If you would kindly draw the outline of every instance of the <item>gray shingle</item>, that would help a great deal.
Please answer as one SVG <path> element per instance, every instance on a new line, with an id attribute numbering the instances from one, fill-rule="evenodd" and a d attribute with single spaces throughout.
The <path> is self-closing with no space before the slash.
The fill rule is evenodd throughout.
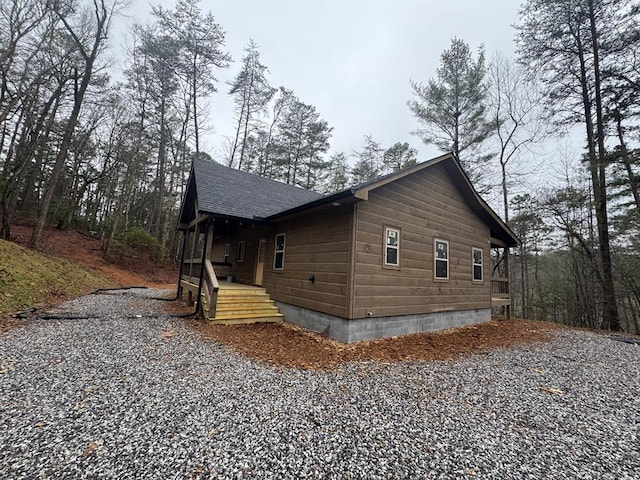
<path id="1" fill-rule="evenodd" d="M 202 159 L 195 159 L 193 163 L 199 207 L 200 211 L 226 216 L 251 219 L 256 218 L 265 218 L 269 216 L 323 198 L 321 194 L 241 171 Z"/>

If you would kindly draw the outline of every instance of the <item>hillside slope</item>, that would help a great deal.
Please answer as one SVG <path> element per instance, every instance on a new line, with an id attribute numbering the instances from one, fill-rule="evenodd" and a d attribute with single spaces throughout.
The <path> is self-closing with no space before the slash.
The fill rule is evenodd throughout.
<path id="1" fill-rule="evenodd" d="M 88 293 L 96 288 L 112 286 L 114 282 L 105 276 L 63 259 L 35 252 L 11 242 L 0 240 L 0 315 L 31 307 L 38 307 L 53 303 L 76 296 Z"/>

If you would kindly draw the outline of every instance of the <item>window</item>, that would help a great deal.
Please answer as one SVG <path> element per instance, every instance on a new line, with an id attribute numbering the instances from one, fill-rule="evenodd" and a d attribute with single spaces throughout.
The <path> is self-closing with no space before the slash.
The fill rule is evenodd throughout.
<path id="1" fill-rule="evenodd" d="M 230 245 L 228 242 L 224 247 L 224 263 L 227 263 L 230 255 Z"/>
<path id="2" fill-rule="evenodd" d="M 483 249 L 473 247 L 472 250 L 473 275 L 473 281 L 477 281 L 482 282 L 483 280 Z"/>
<path id="3" fill-rule="evenodd" d="M 444 240 L 434 239 L 434 264 L 435 262 L 434 274 L 436 280 L 449 280 L 449 257 L 448 252 L 449 246 L 449 242 Z"/>
<path id="4" fill-rule="evenodd" d="M 240 263 L 244 262 L 245 256 L 246 242 L 244 241 L 239 241 L 237 250 L 237 254 L 236 259 L 238 263 Z"/>
<path id="5" fill-rule="evenodd" d="M 385 232 L 384 259 L 384 266 L 389 267 L 399 267 L 400 263 L 400 229 L 385 226 L 384 230 Z"/>
<path id="6" fill-rule="evenodd" d="M 275 238 L 275 244 L 274 263 L 273 268 L 276 270 L 283 270 L 284 268 L 285 239 L 285 234 L 278 234 Z"/>

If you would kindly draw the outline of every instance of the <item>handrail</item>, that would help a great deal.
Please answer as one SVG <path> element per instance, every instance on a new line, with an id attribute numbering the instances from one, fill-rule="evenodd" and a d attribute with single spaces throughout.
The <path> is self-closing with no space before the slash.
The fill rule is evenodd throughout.
<path id="1" fill-rule="evenodd" d="M 215 290 L 219 289 L 219 283 L 214 271 L 212 263 L 209 259 L 205 259 L 205 267 L 207 274 L 207 276 L 211 279 L 212 285 L 212 286 Z"/>
<path id="2" fill-rule="evenodd" d="M 205 294 L 207 298 L 208 308 L 209 306 L 208 318 L 214 318 L 216 313 L 217 299 L 219 287 L 219 283 L 214 270 L 211 262 L 209 259 L 205 259 L 205 284 L 206 282 Z"/>

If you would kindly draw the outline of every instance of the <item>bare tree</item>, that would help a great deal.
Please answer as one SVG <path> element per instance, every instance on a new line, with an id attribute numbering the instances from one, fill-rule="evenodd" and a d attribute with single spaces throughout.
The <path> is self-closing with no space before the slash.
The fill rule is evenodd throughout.
<path id="1" fill-rule="evenodd" d="M 98 56 L 104 49 L 112 17 L 120 6 L 119 0 L 114 0 L 112 4 L 107 4 L 105 0 L 92 0 L 92 8 L 86 7 L 75 12 L 78 5 L 71 3 L 63 5 L 57 2 L 52 5 L 53 12 L 61 21 L 80 58 L 74 77 L 73 105 L 65 126 L 63 135 L 50 178 L 42 199 L 38 217 L 28 244 L 29 248 L 38 249 L 41 234 L 47 218 L 50 204 L 61 173 L 64 167 L 71 142 L 78 120 L 85 96 L 91 81 Z"/>
<path id="2" fill-rule="evenodd" d="M 497 142 L 498 152 L 497 158 L 500 166 L 501 180 L 501 189 L 505 221 L 509 222 L 509 178 L 514 172 L 509 168 L 521 159 L 522 154 L 531 150 L 538 143 L 546 139 L 550 133 L 540 107 L 542 98 L 537 87 L 533 81 L 527 81 L 522 69 L 498 51 L 492 58 L 488 70 L 488 110 L 494 136 Z"/>

